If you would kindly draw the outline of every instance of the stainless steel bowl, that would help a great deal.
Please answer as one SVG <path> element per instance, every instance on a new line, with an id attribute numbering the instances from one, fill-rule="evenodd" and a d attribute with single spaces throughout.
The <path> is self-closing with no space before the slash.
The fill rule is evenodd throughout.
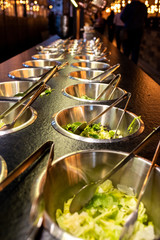
<path id="1" fill-rule="evenodd" d="M 83 61 L 85 62 L 79 61 L 81 62 L 72 63 L 71 66 L 74 67 L 86 70 L 105 70 L 109 68 L 110 66 L 109 64 L 100 62 L 93 62 L 95 61 L 91 62 L 89 62 Z"/>
<path id="2" fill-rule="evenodd" d="M 47 53 L 45 54 L 36 54 L 32 56 L 33 59 L 37 59 L 52 60 L 60 60 L 64 59 L 64 54 L 60 54 L 62 53 L 58 54 Z"/>
<path id="3" fill-rule="evenodd" d="M 20 68 L 22 69 L 17 69 L 13 71 L 9 72 L 8 76 L 13 79 L 18 80 L 30 80 L 35 81 L 37 80 L 42 76 L 48 71 L 47 69 L 39 68 Z"/>
<path id="4" fill-rule="evenodd" d="M 102 61 L 109 60 L 104 57 L 99 58 L 101 57 L 98 56 L 92 55 L 78 55 L 73 58 L 80 61 L 87 61 L 88 62 L 93 61 L 97 61 L 97 59 L 100 59 L 98 61 Z"/>
<path id="5" fill-rule="evenodd" d="M 76 80 L 82 81 L 87 83 L 89 82 L 96 83 L 100 82 L 100 78 L 95 79 L 97 80 L 92 80 L 92 78 L 94 78 L 102 73 L 103 73 L 103 71 L 97 70 L 90 70 L 88 71 L 74 71 L 69 73 L 68 76 L 70 78 Z M 114 75 L 115 74 L 110 74 L 103 82 L 109 83 L 107 82 L 109 82 L 113 79 Z"/>
<path id="6" fill-rule="evenodd" d="M 64 95 L 71 98 L 76 100 L 81 101 L 88 103 L 100 103 L 110 104 L 124 94 L 126 91 L 122 89 L 118 88 L 116 88 L 112 95 L 110 99 L 108 99 L 109 96 L 112 91 L 112 89 L 103 95 L 99 101 L 94 100 L 98 97 L 98 96 L 107 86 L 107 84 L 93 83 L 85 83 L 87 84 L 81 83 L 83 84 L 76 84 L 65 87 L 62 91 Z M 93 100 L 82 99 L 81 97 L 83 96 L 85 95 L 93 99 Z"/>
<path id="7" fill-rule="evenodd" d="M 37 113 L 32 107 L 28 107 L 24 114 L 19 118 L 14 126 L 10 129 L 2 131 L 0 131 L 0 136 L 8 134 L 15 132 L 16 132 L 25 128 L 30 125 L 35 121 L 37 117 Z M 7 116 L 3 119 L 3 123 L 6 124 L 11 123 L 22 108 L 23 106 L 24 105 L 20 106 L 16 109 L 14 110 Z M 10 101 L 0 101 L 0 114 L 2 113 L 13 105 L 16 102 Z"/>
<path id="8" fill-rule="evenodd" d="M 40 59 L 41 60 L 30 60 L 23 63 L 23 66 L 26 67 L 38 68 L 42 68 L 49 69 L 57 65 L 61 65 L 61 62 L 57 61 L 52 61 Z"/>
<path id="9" fill-rule="evenodd" d="M 21 98 L 19 97 L 14 96 L 18 93 L 26 91 L 32 84 L 33 86 L 33 81 L 10 81 L 8 82 L 1 82 L 0 85 L 0 99 L 3 100 L 17 100 Z"/>
<path id="10" fill-rule="evenodd" d="M 66 125 L 70 123 L 79 122 L 89 122 L 90 120 L 98 115 L 108 107 L 109 106 L 103 105 L 91 104 L 93 105 L 88 105 L 74 106 L 60 111 L 56 114 L 54 114 L 52 122 L 52 125 L 57 131 L 66 136 L 74 139 L 86 142 L 95 143 L 106 143 L 121 142 L 126 141 L 137 136 L 144 131 L 144 124 L 142 120 L 138 119 L 137 118 L 135 122 L 133 131 L 131 135 L 129 134 L 127 129 L 134 118 L 138 116 L 130 112 L 126 111 L 120 124 L 119 129 L 121 132 L 122 138 L 112 139 L 98 139 L 85 137 L 71 133 L 62 128 Z M 107 113 L 102 115 L 95 123 L 100 123 L 104 126 L 106 126 L 107 125 L 110 129 L 115 130 L 117 126 L 119 120 L 123 111 L 123 109 L 117 108 L 115 107 L 110 109 Z"/>
<path id="11" fill-rule="evenodd" d="M 103 178 L 105 174 L 119 162 L 123 158 L 127 155 L 127 153 L 107 150 L 83 150 L 63 156 L 52 163 L 48 180 L 44 186 L 44 202 L 43 206 L 45 206 L 44 213 L 44 227 L 48 229 L 51 234 L 58 239 L 78 239 L 59 228 L 56 222 L 55 214 L 57 209 L 63 209 L 63 204 L 71 197 L 78 192 L 78 190 L 86 184 L 97 180 Z M 110 178 L 115 187 L 119 184 L 125 185 L 134 189 L 136 194 L 138 194 L 150 165 L 150 162 L 146 159 L 136 156 L 116 173 Z M 157 166 L 154 171 L 142 200 L 147 210 L 147 213 L 150 219 L 154 223 L 156 234 L 160 234 L 160 206 L 159 202 L 160 196 L 160 168 Z M 44 171 L 34 185 L 34 195 L 33 199 L 38 196 L 42 189 L 44 181 Z"/>
<path id="12" fill-rule="evenodd" d="M 7 169 L 7 165 L 5 161 L 1 155 L 0 157 L 0 184 L 7 176 L 8 170 Z"/>
<path id="13" fill-rule="evenodd" d="M 7 82 L 0 82 L 0 100 L 10 100 L 8 101 L 12 100 L 16 101 L 22 98 L 22 96 L 16 96 L 16 94 L 20 93 L 24 93 L 27 89 L 33 85 L 35 83 L 32 81 L 9 81 Z M 51 88 L 47 85 L 46 84 L 46 89 L 50 89 Z"/>

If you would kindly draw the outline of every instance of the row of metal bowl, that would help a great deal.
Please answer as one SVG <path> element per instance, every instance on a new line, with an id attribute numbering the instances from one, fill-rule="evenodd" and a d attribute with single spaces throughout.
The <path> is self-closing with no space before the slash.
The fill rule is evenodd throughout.
<path id="1" fill-rule="evenodd" d="M 128 153 L 105 150 L 84 150 L 61 157 L 59 160 L 54 161 L 50 169 L 51 182 L 47 182 L 44 187 L 44 200 L 45 204 L 44 215 L 44 226 L 48 229 L 50 233 L 58 239 L 75 239 L 75 238 L 58 227 L 56 223 L 55 214 L 57 208 L 62 209 L 65 201 L 76 193 L 80 188 L 86 184 L 85 179 L 87 178 L 88 182 L 92 182 L 100 179 L 124 157 Z M 99 71 L 90 71 L 78 71 L 69 74 L 70 78 L 81 81 L 81 83 L 68 86 L 63 89 L 62 92 L 65 96 L 87 103 L 87 105 L 75 106 L 64 109 L 55 114 L 54 113 L 52 124 L 55 129 L 62 134 L 68 137 L 88 142 L 105 143 L 115 141 L 126 141 L 131 137 L 135 137 L 143 131 L 144 127 L 142 120 L 137 119 L 134 126 L 134 130 L 132 135 L 128 137 L 127 128 L 128 126 L 136 116 L 135 114 L 126 111 L 122 122 L 121 123 L 120 128 L 125 137 L 121 139 L 95 141 L 92 139 L 85 138 L 74 134 L 69 133 L 63 129 L 63 126 L 69 123 L 80 121 L 86 121 L 98 114 L 107 107 L 105 104 L 110 104 L 126 91 L 119 88 L 117 88 L 109 102 L 104 96 L 96 105 L 94 100 L 86 100 L 79 98 L 83 95 L 88 95 L 94 99 L 106 86 L 106 84 L 92 83 L 92 77 L 99 73 Z M 53 66 L 53 62 L 46 60 L 32 60 L 24 63 L 24 67 L 32 67 L 26 69 L 16 70 L 10 73 L 11 78 L 20 80 L 22 81 L 14 81 L 6 83 L 1 83 L 0 88 L 1 97 L 11 99 L 16 93 L 25 91 L 28 87 L 42 75 L 44 70 Z M 134 157 L 130 162 L 120 169 L 120 171 L 111 178 L 115 186 L 119 183 L 131 187 L 138 193 L 150 164 L 148 161 L 139 157 Z M 159 222 L 160 222 L 159 208 L 160 208 L 159 202 L 160 174 L 160 169 L 156 168 L 143 199 L 145 206 L 150 217 L 154 223 L 156 232 L 160 234 Z M 108 114 L 101 117 L 100 122 L 109 124 L 111 128 L 115 128 L 123 110 L 119 108 L 114 107 Z M 42 191 L 45 175 L 44 171 L 37 181 L 34 187 L 35 191 L 34 198 Z M 24 113 L 30 116 L 29 119 L 32 118 L 29 112 Z M 9 106 L 5 106 L 1 111 L 2 112 Z M 109 82 L 113 76 L 111 75 L 107 82 Z M 8 101 L 7 104 L 13 104 Z M 43 58 L 43 54 L 40 54 Z"/>

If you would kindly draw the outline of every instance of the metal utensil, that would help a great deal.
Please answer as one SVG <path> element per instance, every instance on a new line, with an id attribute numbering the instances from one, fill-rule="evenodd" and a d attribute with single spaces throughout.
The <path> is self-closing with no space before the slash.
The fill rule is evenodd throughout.
<path id="1" fill-rule="evenodd" d="M 53 142 L 52 141 L 48 141 L 45 143 L 27 158 L 21 163 L 12 171 L 8 174 L 8 175 L 0 184 L 0 191 L 1 191 L 7 186 L 21 174 L 32 164 L 50 147 Z"/>
<path id="2" fill-rule="evenodd" d="M 93 196 L 97 187 L 110 177 L 115 173 L 131 159 L 134 157 L 134 156 L 152 136 L 160 131 L 160 126 L 159 126 L 153 130 L 146 138 L 142 140 L 142 142 L 135 147 L 129 154 L 128 156 L 124 158 L 117 164 L 101 179 L 95 182 L 89 183 L 91 184 L 86 185 L 80 189 L 73 199 L 70 206 L 70 212 L 73 213 L 80 210 L 83 206 L 89 202 Z"/>
<path id="3" fill-rule="evenodd" d="M 45 184 L 47 179 L 49 169 L 50 169 L 52 161 L 53 161 L 54 157 L 54 144 L 52 141 L 52 144 L 50 148 L 50 151 L 47 166 L 45 171 L 43 183 L 43 187 L 42 186 L 41 190 L 38 195 L 34 200 L 31 207 L 30 216 L 33 223 L 31 230 L 27 239 L 28 240 L 34 240 L 36 235 L 38 234 L 42 226 L 43 222 L 43 209 L 39 209 L 40 202 L 44 201 L 43 200 L 43 188 Z"/>
<path id="4" fill-rule="evenodd" d="M 112 88 L 114 84 L 115 84 L 114 88 L 109 96 L 109 100 L 110 99 L 115 89 L 118 85 L 120 81 L 121 77 L 120 73 L 119 75 L 118 73 L 111 81 L 108 85 L 98 96 L 95 100 L 98 101 L 104 94 L 105 93 L 110 90 L 111 86 Z"/>
<path id="5" fill-rule="evenodd" d="M 44 83 L 45 84 L 53 75 L 54 74 L 57 72 L 58 68 L 56 65 L 54 68 L 50 70 L 36 82 L 26 91 L 25 90 L 25 94 L 24 97 L 23 97 L 8 109 L 5 111 L 0 115 L 0 119 L 2 119 L 7 116 L 10 112 L 18 107 L 31 97 L 33 93 L 40 85 Z"/>
<path id="6" fill-rule="evenodd" d="M 140 202 L 144 194 L 150 179 L 150 177 L 152 173 L 158 157 L 160 152 L 160 140 L 159 142 L 156 149 L 155 153 L 153 157 L 152 162 L 150 166 L 144 181 L 139 194 L 136 206 L 136 209 L 129 215 L 125 224 L 122 230 L 119 240 L 122 240 L 125 236 L 125 239 L 127 239 L 132 235 L 134 228 L 134 226 L 138 216 L 138 211 Z"/>
<path id="7" fill-rule="evenodd" d="M 74 134 L 76 134 L 80 135 L 81 132 L 85 129 L 87 125 L 90 125 L 94 122 L 104 114 L 107 112 L 113 107 L 123 100 L 127 97 L 128 97 L 128 93 L 126 93 L 121 96 L 112 104 L 106 109 L 103 111 L 98 115 L 94 118 L 89 121 L 88 123 L 86 122 L 85 122 L 78 126 L 74 132 Z"/>
<path id="8" fill-rule="evenodd" d="M 39 89 L 38 87 L 38 89 L 31 98 L 24 106 L 17 115 L 12 122 L 4 125 L 0 128 L 0 131 L 4 131 L 9 129 L 13 127 L 18 119 L 24 114 L 26 110 L 37 98 L 43 91 L 45 88 L 45 82 L 42 86 L 41 85 Z"/>
<path id="9" fill-rule="evenodd" d="M 100 82 L 101 82 L 112 73 L 118 68 L 120 67 L 120 66 L 119 62 L 118 64 L 116 64 L 113 66 L 112 66 L 102 73 L 97 76 L 90 79 L 91 80 L 98 80 L 100 77 Z"/>

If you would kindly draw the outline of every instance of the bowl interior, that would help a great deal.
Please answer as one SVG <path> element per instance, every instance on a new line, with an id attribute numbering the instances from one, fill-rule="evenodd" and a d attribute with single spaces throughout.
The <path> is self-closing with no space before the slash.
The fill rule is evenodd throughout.
<path id="1" fill-rule="evenodd" d="M 45 210 L 50 217 L 51 221 L 48 227 L 51 227 L 52 223 L 55 222 L 55 213 L 58 208 L 62 209 L 64 202 L 77 193 L 78 190 L 86 184 L 95 181 L 104 177 L 108 171 L 112 168 L 123 158 L 127 155 L 126 153 L 106 150 L 83 150 L 63 157 L 54 162 L 51 167 L 48 175 L 46 183 L 44 186 L 44 192 Z M 139 157 L 135 157 L 124 166 L 116 173 L 110 178 L 112 181 L 115 187 L 119 184 L 125 185 L 134 189 L 137 194 L 139 193 L 141 187 L 149 167 L 150 163 L 146 160 Z M 160 214 L 159 216 L 160 206 L 159 202 L 160 194 L 160 168 L 156 167 L 151 178 L 149 184 L 145 193 L 142 200 L 146 208 L 150 219 L 154 223 L 156 232 L 160 234 Z M 36 186 L 38 186 L 40 192 L 40 190 L 42 185 L 40 184 Z"/>
<path id="2" fill-rule="evenodd" d="M 25 128 L 31 124 L 35 121 L 37 117 L 37 113 L 32 107 L 28 107 L 26 111 L 24 113 L 16 122 L 14 126 L 10 129 L 2 131 L 0 131 L 0 135 L 4 135 L 7 134 L 21 130 Z M 2 122 L 5 124 L 11 123 L 23 107 L 23 106 L 24 105 L 20 106 L 14 110 L 7 116 L 4 118 Z M 0 101 L 0 114 L 7 110 L 9 108 L 16 103 L 12 101 Z"/>
<path id="3" fill-rule="evenodd" d="M 28 67 L 40 68 L 38 67 L 42 68 L 49 68 L 53 67 L 57 65 L 60 65 L 61 63 L 57 61 L 52 61 L 44 60 L 40 59 L 42 60 L 33 60 L 27 61 L 23 63 L 23 66 Z"/>
<path id="4" fill-rule="evenodd" d="M 21 68 L 23 69 L 18 69 L 10 72 L 8 76 L 13 79 L 22 80 L 37 80 L 42 76 L 48 71 L 47 69 L 39 68 Z"/>
<path id="5" fill-rule="evenodd" d="M 86 71 L 82 70 L 83 71 L 76 71 L 70 72 L 68 76 L 69 76 L 69 78 L 76 80 L 82 81 L 87 83 L 89 82 L 96 83 L 100 82 L 100 78 L 95 79 L 97 80 L 92 79 L 103 73 L 105 71 L 99 70 L 90 70 Z M 115 74 L 111 74 L 102 82 L 107 83 L 108 83 L 113 79 L 114 75 Z"/>
<path id="6" fill-rule="evenodd" d="M 85 62 L 79 61 L 81 62 L 72 63 L 71 66 L 74 67 L 82 69 L 86 69 L 97 70 L 105 70 L 109 68 L 110 66 L 111 65 L 101 62 L 93 62 L 95 61 L 91 62 L 89 62 L 83 61 Z"/>
<path id="7" fill-rule="evenodd" d="M 69 97 L 76 99 L 80 101 L 91 102 L 100 102 L 100 103 L 104 101 L 105 102 L 111 103 L 114 100 L 118 98 L 123 95 L 125 91 L 119 88 L 116 88 L 112 95 L 113 88 L 108 91 L 103 95 L 99 101 L 95 101 L 95 100 L 99 95 L 107 86 L 108 84 L 90 83 L 83 84 L 83 83 L 81 84 L 77 84 L 69 86 L 64 89 L 64 94 Z M 93 100 L 83 99 L 81 98 L 84 96 L 86 96 L 92 99 Z"/>
<path id="8" fill-rule="evenodd" d="M 16 97 L 14 96 L 18 93 L 26 91 L 32 84 L 33 86 L 33 81 L 11 81 L 9 82 L 1 82 L 0 85 L 0 99 L 6 98 L 7 100 L 7 98 L 11 99 L 11 98 L 15 99 Z"/>
<path id="9" fill-rule="evenodd" d="M 52 122 L 53 127 L 58 131 L 66 136 L 82 141 L 103 143 L 110 142 L 121 141 L 125 141 L 140 134 L 144 129 L 144 125 L 143 122 L 139 119 L 135 119 L 135 122 L 132 130 L 133 130 L 131 134 L 128 132 L 128 128 L 133 119 L 137 117 L 136 115 L 127 111 L 124 114 L 121 122 L 118 129 L 120 130 L 121 134 L 124 137 L 113 139 L 100 139 L 84 137 L 79 135 L 74 134 L 69 132 L 63 128 L 66 125 L 70 123 L 79 122 L 89 122 L 90 120 L 98 115 L 107 108 L 109 107 L 105 105 L 99 105 L 93 104 L 95 105 L 88 105 L 76 106 L 65 109 L 62 110 L 55 115 Z M 120 118 L 123 112 L 123 109 L 112 107 L 107 113 L 103 114 L 100 118 L 95 121 L 95 123 L 101 123 L 101 125 L 106 126 L 111 130 L 115 130 L 119 121 Z"/>
<path id="10" fill-rule="evenodd" d="M 59 60 L 64 58 L 64 55 L 60 54 L 62 53 L 55 54 L 49 53 L 45 53 L 47 54 L 36 54 L 31 57 L 34 59 L 38 59 L 53 60 Z"/>

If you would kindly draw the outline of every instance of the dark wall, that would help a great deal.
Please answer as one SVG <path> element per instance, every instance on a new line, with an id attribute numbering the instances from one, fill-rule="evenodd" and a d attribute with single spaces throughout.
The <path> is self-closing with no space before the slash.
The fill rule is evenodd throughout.
<path id="1" fill-rule="evenodd" d="M 0 62 L 2 62 L 15 55 L 41 42 L 47 38 L 49 37 L 48 26 L 48 19 L 43 17 L 35 17 L 37 18 L 29 17 L 17 17 L 5 16 L 1 15 L 0 18 Z"/>

